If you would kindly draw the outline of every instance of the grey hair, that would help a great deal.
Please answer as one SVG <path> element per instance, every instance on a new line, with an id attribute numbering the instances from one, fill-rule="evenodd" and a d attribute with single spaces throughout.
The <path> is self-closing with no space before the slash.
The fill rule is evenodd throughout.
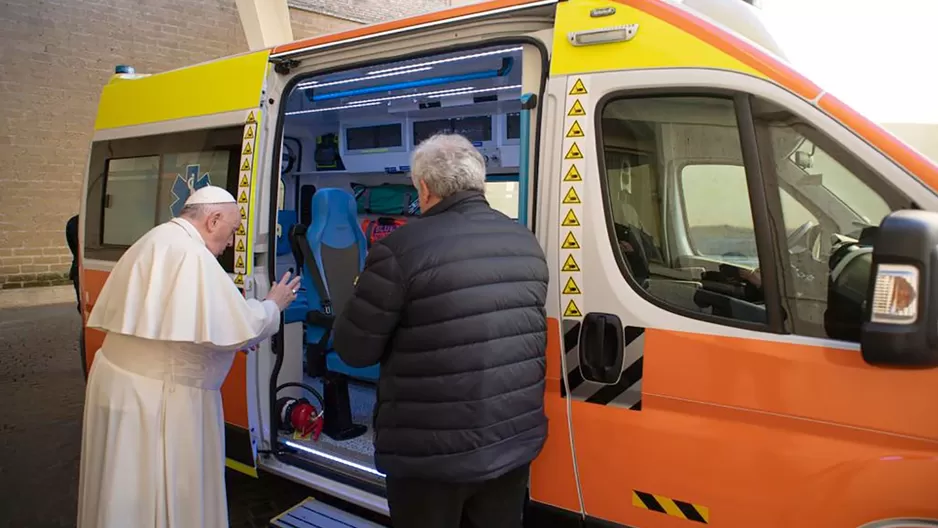
<path id="1" fill-rule="evenodd" d="M 486 167 L 482 155 L 467 138 L 457 134 L 437 134 L 420 143 L 414 151 L 412 162 L 412 179 L 415 185 L 423 180 L 432 195 L 444 199 L 458 192 L 471 190 L 484 192 L 485 188 Z"/>
<path id="2" fill-rule="evenodd" d="M 188 204 L 183 207 L 178 216 L 196 220 L 204 218 L 222 209 L 225 204 Z"/>

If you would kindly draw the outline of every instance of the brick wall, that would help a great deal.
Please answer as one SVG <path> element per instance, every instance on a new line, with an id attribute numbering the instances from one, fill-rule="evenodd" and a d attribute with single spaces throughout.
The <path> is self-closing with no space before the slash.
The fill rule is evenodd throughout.
<path id="1" fill-rule="evenodd" d="M 305 10 L 291 8 L 290 13 L 294 39 L 302 39 L 322 34 L 334 33 L 362 25 L 361 23 L 346 19 L 339 18 Z"/>
<path id="2" fill-rule="evenodd" d="M 348 20 L 366 23 L 372 23 L 397 19 L 450 7 L 454 0 L 288 0 L 288 5 L 305 10 L 340 17 Z"/>
<path id="3" fill-rule="evenodd" d="M 42 0 L 0 0 L 0 171 L 0 289 L 50 285 L 64 282 L 71 257 L 63 236 L 66 220 L 78 212 L 81 184 L 87 160 L 98 98 L 116 64 L 131 64 L 141 73 L 164 71 L 248 50 L 234 0 Z M 318 14 L 291 10 L 296 38 L 344 29 L 357 23 Z"/>

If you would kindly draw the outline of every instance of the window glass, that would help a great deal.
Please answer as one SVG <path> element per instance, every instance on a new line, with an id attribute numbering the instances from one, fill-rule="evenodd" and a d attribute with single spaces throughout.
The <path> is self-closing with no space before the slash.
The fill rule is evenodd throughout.
<path id="1" fill-rule="evenodd" d="M 506 114 L 506 139 L 520 139 L 520 113 L 515 112 Z"/>
<path id="2" fill-rule="evenodd" d="M 752 268 L 757 267 L 758 258 L 746 176 L 744 166 L 711 164 L 707 165 L 686 165 L 681 172 L 681 191 L 683 196 L 688 238 L 697 256 L 730 262 Z"/>
<path id="3" fill-rule="evenodd" d="M 163 223 L 178 215 L 188 195 L 187 180 L 196 183 L 196 187 L 211 185 L 226 187 L 229 174 L 230 152 L 222 150 L 220 151 L 180 153 L 163 155 L 159 194 L 157 200 L 159 217 L 157 223 Z"/>
<path id="4" fill-rule="evenodd" d="M 414 146 L 418 145 L 423 141 L 439 133 L 450 133 L 452 129 L 451 119 L 435 119 L 437 120 L 415 121 L 413 124 L 413 142 Z"/>
<path id="5" fill-rule="evenodd" d="M 491 206 L 513 219 L 517 219 L 519 207 L 519 183 L 514 181 L 488 181 L 485 185 L 485 197 Z"/>
<path id="6" fill-rule="evenodd" d="M 742 165 L 709 164 L 705 165 L 687 165 L 682 169 L 681 182 L 688 228 L 688 238 L 697 256 L 723 260 L 755 268 L 758 261 L 745 169 Z M 782 209 L 785 213 L 786 231 L 791 232 L 807 222 L 817 223 L 817 219 L 783 188 L 780 193 Z M 722 205 L 719 209 L 713 207 L 714 202 Z"/>
<path id="7" fill-rule="evenodd" d="M 693 316 L 712 317 L 760 326 L 768 320 L 760 288 L 753 278 L 760 261 L 755 246 L 753 223 L 734 104 L 731 99 L 716 97 L 660 97 L 612 99 L 602 110 L 601 132 L 608 212 L 617 242 L 616 249 L 635 285 L 649 297 L 678 312 Z"/>
<path id="8" fill-rule="evenodd" d="M 782 301 L 788 317 L 786 323 L 789 330 L 797 334 L 815 337 L 858 340 L 866 289 L 869 278 L 871 245 L 868 236 L 890 212 L 912 205 L 880 176 L 802 119 L 784 109 L 766 101 L 753 98 L 753 109 L 764 175 L 777 182 L 780 210 L 769 212 L 776 217 L 773 224 L 785 228 L 778 236 L 784 249 Z"/>
<path id="9" fill-rule="evenodd" d="M 346 129 L 346 148 L 349 150 L 361 150 L 398 147 L 402 145 L 403 141 L 402 136 L 402 125 L 398 124 L 375 125 L 374 126 L 350 128 Z"/>
<path id="10" fill-rule="evenodd" d="M 413 122 L 413 137 L 414 145 L 418 145 L 423 141 L 438 133 L 454 133 L 462 135 L 474 142 L 492 141 L 492 116 L 473 116 L 465 117 L 419 121 Z"/>
<path id="11" fill-rule="evenodd" d="M 153 227 L 156 214 L 156 203 L 152 198 L 157 195 L 159 183 L 159 156 L 118 159 L 110 160 L 107 166 L 106 193 L 104 200 L 102 243 L 106 245 L 128 246 Z"/>
<path id="12" fill-rule="evenodd" d="M 224 187 L 234 195 L 238 186 L 238 165 L 243 125 L 221 128 L 95 142 L 92 146 L 89 173 L 84 242 L 86 258 L 116 261 L 130 245 L 155 226 L 177 216 L 188 196 L 188 181 L 199 187 L 208 184 Z M 233 270 L 233 252 L 230 248 L 219 260 L 228 271 Z"/>

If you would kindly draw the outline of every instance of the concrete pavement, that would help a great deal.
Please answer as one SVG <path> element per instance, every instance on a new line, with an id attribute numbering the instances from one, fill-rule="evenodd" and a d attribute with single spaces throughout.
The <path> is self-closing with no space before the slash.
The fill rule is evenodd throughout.
<path id="1" fill-rule="evenodd" d="M 84 389 L 84 380 L 80 365 L 78 342 L 80 319 L 74 304 L 67 304 L 0 310 L 0 527 L 74 527 L 77 508 L 77 489 Z M 257 480 L 229 471 L 228 485 L 231 528 L 266 528 L 269 519 L 312 494 L 304 488 L 266 474 Z"/>

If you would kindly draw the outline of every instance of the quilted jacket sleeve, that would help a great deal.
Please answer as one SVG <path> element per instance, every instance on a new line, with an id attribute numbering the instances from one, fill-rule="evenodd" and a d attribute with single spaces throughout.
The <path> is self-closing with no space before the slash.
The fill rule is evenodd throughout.
<path id="1" fill-rule="evenodd" d="M 365 367 L 380 362 L 386 351 L 388 343 L 399 323 L 405 296 L 404 278 L 396 257 L 388 247 L 381 243 L 377 243 L 370 250 L 366 260 L 365 267 L 359 278 L 353 295 L 339 315 L 334 324 L 334 349 L 345 363 L 353 367 Z"/>

